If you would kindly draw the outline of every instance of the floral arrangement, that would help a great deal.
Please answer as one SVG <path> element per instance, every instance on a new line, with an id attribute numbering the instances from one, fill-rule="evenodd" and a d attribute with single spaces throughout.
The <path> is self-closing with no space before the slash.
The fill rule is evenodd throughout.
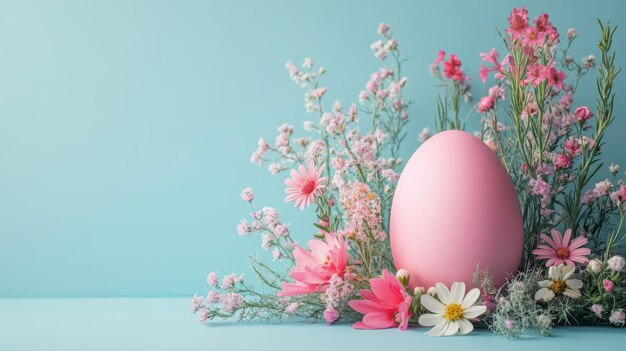
<path id="1" fill-rule="evenodd" d="M 503 286 L 494 286 L 489 272 L 476 269 L 472 290 L 463 282 L 410 289 L 408 271 L 398 266 L 395 275 L 388 237 L 390 207 L 402 163 L 398 153 L 405 136 L 410 102 L 402 95 L 408 79 L 401 72 L 405 60 L 388 24 L 378 25 L 379 39 L 370 46 L 382 66 L 373 73 L 358 96 L 358 102 L 345 107 L 339 100 L 328 106 L 324 98 L 328 89 L 320 83 L 326 69 L 314 67 L 312 59 L 305 59 L 301 67 L 286 63 L 291 79 L 305 91 L 305 108 L 311 119 L 304 122 L 305 136 L 295 138 L 293 125 L 281 124 L 273 145 L 261 138 L 250 160 L 257 165 L 267 164 L 271 175 L 290 171 L 285 183 L 286 200 L 302 210 L 314 208 L 317 219 L 313 236 L 304 246 L 297 242 L 275 208 L 257 207 L 252 189 L 244 188 L 240 197 L 250 205 L 250 217 L 236 225 L 240 235 L 259 234 L 263 250 L 270 252 L 272 260 L 287 261 L 289 269 L 285 272 L 254 256 L 251 265 L 263 289 L 248 284 L 242 275 L 230 274 L 219 279 L 217 272 L 211 272 L 206 279 L 210 289 L 206 296 L 193 296 L 191 307 L 203 323 L 214 318 L 263 319 L 303 318 L 332 324 L 340 320 L 354 321 L 354 329 L 405 328 L 412 324 L 430 327 L 428 335 L 443 336 L 470 333 L 476 325 L 510 338 L 533 332 L 548 335 L 553 326 L 567 323 L 624 326 L 626 317 L 626 263 L 619 251 L 626 239 L 622 229 L 626 211 L 626 181 L 616 178 L 620 167 L 611 163 L 608 178 L 592 185 L 591 179 L 605 171 L 601 159 L 605 133 L 613 120 L 613 83 L 620 70 L 614 66 L 615 54 L 610 50 L 615 28 L 601 23 L 597 85 L 598 97 L 596 109 L 574 104 L 574 94 L 588 71 L 596 69 L 596 58 L 590 54 L 579 63 L 567 53 L 577 37 L 575 29 L 568 29 L 564 39 L 545 13 L 530 21 L 526 8 L 514 9 L 508 18 L 509 26 L 500 36 L 507 51 L 502 58 L 495 48 L 483 54 L 479 72 L 482 82 L 493 81 L 486 95 L 473 104 L 469 77 L 463 70 L 459 56 L 440 51 L 430 69 L 443 91 L 437 102 L 436 130 L 464 129 L 473 115 L 479 114 L 479 129 L 475 134 L 497 155 L 515 183 L 524 219 L 524 251 L 519 271 Z M 422 142 L 431 136 L 427 127 L 417 137 Z"/>

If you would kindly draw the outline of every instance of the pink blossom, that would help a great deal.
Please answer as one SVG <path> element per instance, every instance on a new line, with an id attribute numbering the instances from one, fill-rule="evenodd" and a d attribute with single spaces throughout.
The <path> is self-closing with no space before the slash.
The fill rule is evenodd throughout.
<path id="1" fill-rule="evenodd" d="M 310 206 L 311 202 L 315 202 L 316 197 L 321 195 L 322 192 L 325 187 L 326 177 L 322 177 L 323 165 L 316 170 L 314 161 L 310 160 L 308 170 L 302 165 L 299 166 L 299 170 L 291 169 L 291 179 L 286 179 L 284 183 L 288 186 L 285 191 L 287 195 L 285 198 L 285 202 L 295 201 L 294 203 L 294 207 L 300 206 L 300 209 L 304 209 L 304 206 Z"/>
<path id="2" fill-rule="evenodd" d="M 445 51 L 441 50 L 440 50 L 436 59 L 433 63 L 433 66 L 438 66 L 440 62 L 442 62 L 445 58 Z"/>
<path id="3" fill-rule="evenodd" d="M 604 311 L 604 309 L 601 305 L 597 304 L 593 304 L 590 308 L 591 311 L 599 318 L 601 318 Z"/>
<path id="4" fill-rule="evenodd" d="M 214 287 L 217 285 L 218 280 L 218 276 L 217 272 L 213 271 L 214 272 L 209 273 L 207 277 L 207 282 L 209 286 Z"/>
<path id="5" fill-rule="evenodd" d="M 252 231 L 246 219 L 242 219 L 240 223 L 237 226 L 237 230 L 239 235 L 243 235 Z"/>
<path id="6" fill-rule="evenodd" d="M 539 64 L 535 64 L 533 65 L 529 65 L 526 72 L 526 77 L 523 81 L 524 84 L 531 84 L 535 87 L 542 83 L 546 78 L 545 73 L 546 67 Z"/>
<path id="7" fill-rule="evenodd" d="M 240 282 L 243 281 L 243 275 L 238 276 L 234 274 L 229 274 L 231 275 L 224 276 L 220 288 L 223 290 L 228 290 L 234 287 L 235 284 Z"/>
<path id="8" fill-rule="evenodd" d="M 191 309 L 193 313 L 195 313 L 199 310 L 205 308 L 205 306 L 203 302 L 203 298 L 198 296 L 197 294 L 194 294 L 191 301 Z"/>
<path id="9" fill-rule="evenodd" d="M 354 324 L 353 327 L 357 329 L 381 329 L 399 326 L 400 330 L 406 330 L 409 320 L 412 315 L 410 308 L 412 298 L 406 292 L 403 286 L 396 277 L 385 269 L 382 274 L 382 278 L 374 278 L 370 279 L 371 290 L 361 290 L 360 293 L 364 300 L 353 300 L 349 302 L 350 307 L 360 313 L 364 314 L 362 321 Z"/>
<path id="10" fill-rule="evenodd" d="M 580 144 L 577 139 L 573 137 L 569 137 L 568 139 L 564 141 L 563 147 L 566 152 L 572 157 L 575 157 L 580 151 Z"/>
<path id="11" fill-rule="evenodd" d="M 609 318 L 609 322 L 613 323 L 615 325 L 619 326 L 623 326 L 626 322 L 626 315 L 623 310 L 624 309 L 617 309 L 619 310 L 614 310 L 611 314 Z"/>
<path id="12" fill-rule="evenodd" d="M 210 312 L 206 310 L 202 310 L 199 319 L 200 323 L 204 323 L 208 320 L 210 316 Z"/>
<path id="13" fill-rule="evenodd" d="M 493 109 L 495 102 L 495 98 L 491 96 L 486 96 L 481 98 L 478 104 L 478 112 L 483 113 L 484 113 Z"/>
<path id="14" fill-rule="evenodd" d="M 548 86 L 551 87 L 555 87 L 558 89 L 562 89 L 563 87 L 564 80 L 565 80 L 567 76 L 566 75 L 563 71 L 558 70 L 554 67 L 547 67 L 545 71 L 544 72 L 544 77 L 547 78 Z"/>
<path id="15" fill-rule="evenodd" d="M 505 77 L 502 73 L 502 65 L 504 64 L 499 62 L 499 54 L 494 47 L 490 52 L 486 53 L 480 53 L 482 61 L 493 64 L 491 68 L 488 68 L 483 64 L 481 62 L 479 75 L 483 83 L 485 83 L 489 73 L 492 72 L 496 72 L 495 78 L 501 79 Z"/>
<path id="16" fill-rule="evenodd" d="M 225 312 L 231 314 L 236 308 L 241 306 L 244 302 L 244 300 L 243 296 L 238 293 L 230 292 L 223 296 L 222 300 L 224 313 Z"/>
<path id="17" fill-rule="evenodd" d="M 292 283 L 282 282 L 281 289 L 278 293 L 280 297 L 306 294 L 324 291 L 333 275 L 343 277 L 346 272 L 347 264 L 347 247 L 343 237 L 328 232 L 325 236 L 325 241 L 314 239 L 308 242 L 308 251 L 296 244 L 293 251 L 293 255 L 295 260 L 295 267 L 291 270 L 290 275 L 296 282 Z"/>
<path id="18" fill-rule="evenodd" d="M 505 90 L 502 86 L 498 85 L 493 85 L 495 86 L 490 87 L 488 91 L 488 95 L 501 100 L 505 99 L 506 95 L 506 91 Z"/>
<path id="19" fill-rule="evenodd" d="M 382 36 L 387 36 L 385 35 L 389 34 L 390 27 L 388 24 L 384 23 L 380 23 L 378 27 L 377 33 Z"/>
<path id="20" fill-rule="evenodd" d="M 254 198 L 252 188 L 248 187 L 243 189 L 240 195 L 243 200 L 247 202 L 252 202 Z"/>
<path id="21" fill-rule="evenodd" d="M 313 97 L 319 100 L 320 99 L 325 95 L 328 89 L 327 87 L 322 87 L 312 91 L 312 93 Z"/>
<path id="22" fill-rule="evenodd" d="M 546 36 L 549 41 L 553 43 L 558 43 L 559 34 L 556 28 L 552 24 L 549 20 L 549 16 L 547 13 L 543 13 L 534 21 L 537 32 L 542 36 Z"/>
<path id="23" fill-rule="evenodd" d="M 597 183 L 596 184 L 594 190 L 595 194 L 599 197 L 608 195 L 613 185 L 607 178 L 607 180 L 601 181 Z"/>
<path id="24" fill-rule="evenodd" d="M 423 128 L 421 132 L 418 135 L 418 141 L 420 142 L 424 142 L 430 138 L 431 136 L 430 131 L 429 133 L 429 128 L 425 127 L 427 128 Z"/>
<path id="25" fill-rule="evenodd" d="M 531 179 L 529 183 L 532 193 L 535 195 L 541 196 L 541 206 L 546 207 L 548 202 L 550 198 L 550 191 L 551 193 L 550 185 L 541 179 L 539 178 L 537 179 Z"/>
<path id="26" fill-rule="evenodd" d="M 584 263 L 590 262 L 586 255 L 591 255 L 591 249 L 582 247 L 589 241 L 583 236 L 579 236 L 570 242 L 572 230 L 568 228 L 563 235 L 556 229 L 552 229 L 550 238 L 544 234 L 540 235 L 542 240 L 549 245 L 539 245 L 532 253 L 537 256 L 537 259 L 547 259 L 546 267 L 555 266 L 563 264 L 574 266 L 575 262 Z"/>
<path id="27" fill-rule="evenodd" d="M 496 310 L 497 304 L 495 297 L 491 294 L 484 293 L 482 300 L 483 306 L 484 304 L 487 308 L 487 312 L 490 313 Z"/>
<path id="28" fill-rule="evenodd" d="M 528 10 L 524 7 L 520 8 L 522 9 L 514 8 L 512 12 L 508 18 L 509 26 L 505 31 L 507 34 L 511 35 L 514 39 L 523 36 L 529 27 Z"/>
<path id="29" fill-rule="evenodd" d="M 328 306 L 323 313 L 323 316 L 325 320 L 328 325 L 333 324 L 340 316 L 340 314 L 338 310 L 330 306 Z"/>
<path id="30" fill-rule="evenodd" d="M 344 227 L 341 233 L 349 238 L 353 238 L 358 241 L 365 241 L 367 237 L 368 232 L 375 238 L 382 241 L 386 238 L 386 234 L 382 227 L 382 210 L 380 198 L 367 184 L 357 181 L 353 181 L 340 189 L 340 199 L 344 212 Z"/>
<path id="31" fill-rule="evenodd" d="M 212 304 L 219 302 L 219 299 L 220 297 L 216 290 L 212 290 L 210 291 L 209 291 L 206 298 L 206 302 Z"/>
<path id="32" fill-rule="evenodd" d="M 595 192 L 594 189 L 591 189 L 586 192 L 585 192 L 581 198 L 581 204 L 591 205 L 596 199 L 597 197 Z"/>
<path id="33" fill-rule="evenodd" d="M 461 69 L 461 62 L 458 58 L 456 54 L 450 54 L 448 61 L 443 62 L 444 72 L 445 76 L 450 79 L 457 81 L 462 82 L 466 80 L 466 78 Z"/>
<path id="34" fill-rule="evenodd" d="M 564 169 L 570 167 L 572 163 L 571 156 L 567 154 L 560 154 L 556 156 L 555 163 L 556 169 Z"/>
<path id="35" fill-rule="evenodd" d="M 505 328 L 509 330 L 509 331 L 513 331 L 515 327 L 515 323 L 514 321 L 510 319 L 506 319 L 504 322 L 504 324 Z"/>
<path id="36" fill-rule="evenodd" d="M 613 281 L 608 279 L 604 279 L 603 282 L 603 287 L 606 293 L 611 293 L 613 290 L 615 285 Z"/>
<path id="37" fill-rule="evenodd" d="M 577 120 L 582 123 L 586 122 L 594 116 L 593 112 L 586 106 L 582 106 L 577 108 L 576 107 L 575 113 Z"/>

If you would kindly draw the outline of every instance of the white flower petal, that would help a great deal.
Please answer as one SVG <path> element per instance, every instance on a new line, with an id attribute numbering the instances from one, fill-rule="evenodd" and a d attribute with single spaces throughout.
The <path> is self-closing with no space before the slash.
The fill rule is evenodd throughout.
<path id="1" fill-rule="evenodd" d="M 454 303 L 461 304 L 463 300 L 465 293 L 465 284 L 462 282 L 454 282 L 452 285 L 451 289 L 452 301 Z"/>
<path id="2" fill-rule="evenodd" d="M 581 293 L 577 290 L 566 288 L 563 292 L 563 294 L 571 298 L 576 299 L 580 297 L 581 297 Z"/>
<path id="3" fill-rule="evenodd" d="M 447 330 L 445 331 L 444 336 L 449 336 L 454 334 L 458 332 L 459 328 L 459 323 L 456 321 L 451 321 L 448 326 Z"/>
<path id="4" fill-rule="evenodd" d="M 470 319 L 476 318 L 486 312 L 487 309 L 486 306 L 482 306 L 478 305 L 479 306 L 472 306 L 465 309 L 464 308 L 463 315 L 464 317 Z"/>
<path id="5" fill-rule="evenodd" d="M 542 288 L 547 288 L 551 286 L 552 282 L 549 280 L 546 280 L 538 282 L 538 285 Z"/>
<path id="6" fill-rule="evenodd" d="M 449 305 L 452 301 L 452 297 L 450 292 L 446 286 L 442 283 L 436 283 L 436 290 L 437 296 L 441 302 L 445 305 Z"/>
<path id="7" fill-rule="evenodd" d="M 543 300 L 547 302 L 548 301 L 552 300 L 554 297 L 554 292 L 551 290 L 547 288 L 542 288 L 538 290 L 535 295 L 535 300 Z"/>
<path id="8" fill-rule="evenodd" d="M 429 295 L 422 295 L 420 299 L 421 301 L 421 305 L 431 312 L 439 314 L 443 314 L 445 307 L 441 302 Z"/>
<path id="9" fill-rule="evenodd" d="M 475 303 L 478 299 L 480 295 L 480 293 L 479 289 L 475 288 L 469 291 L 463 300 L 462 299 L 461 305 L 464 309 L 469 307 Z"/>
<path id="10" fill-rule="evenodd" d="M 459 332 L 462 336 L 463 335 L 467 334 L 473 330 L 473 324 L 469 321 L 466 319 L 461 319 L 457 322 L 459 322 Z"/>
<path id="11" fill-rule="evenodd" d="M 425 334 L 432 336 L 443 336 L 448 327 L 449 321 L 445 320 L 443 320 L 443 321 L 435 326 L 429 331 Z"/>
<path id="12" fill-rule="evenodd" d="M 576 269 L 572 266 L 566 265 L 561 268 L 562 273 L 562 277 L 561 280 L 567 280 L 574 274 L 575 270 Z"/>
<path id="13" fill-rule="evenodd" d="M 443 321 L 445 321 L 444 320 L 441 314 L 432 314 L 427 313 L 420 315 L 418 322 L 420 325 L 425 326 L 433 326 L 437 325 Z"/>
<path id="14" fill-rule="evenodd" d="M 581 280 L 577 279 L 570 279 L 566 281 L 566 285 L 570 288 L 575 289 L 580 289 L 583 287 L 583 283 Z"/>
<path id="15" fill-rule="evenodd" d="M 560 279 L 560 270 L 555 266 L 550 266 L 549 268 L 549 272 L 548 274 L 550 279 L 552 280 L 556 280 Z"/>

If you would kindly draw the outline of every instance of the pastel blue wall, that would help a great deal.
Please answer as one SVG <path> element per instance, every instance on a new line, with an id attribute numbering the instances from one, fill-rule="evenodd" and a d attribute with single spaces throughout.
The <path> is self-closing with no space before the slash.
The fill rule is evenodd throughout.
<path id="1" fill-rule="evenodd" d="M 243 186 L 254 186 L 258 203 L 276 205 L 301 241 L 308 237 L 311 213 L 300 213 L 282 202 L 283 176 L 272 176 L 247 161 L 259 135 L 273 140 L 276 126 L 285 121 L 300 128 L 305 116 L 302 91 L 290 81 L 283 63 L 310 56 L 328 69 L 329 98 L 351 103 L 378 63 L 369 50 L 379 21 L 390 23 L 400 42 L 402 52 L 410 58 L 405 72 L 409 77 L 408 95 L 414 100 L 404 157 L 417 147 L 416 135 L 423 126 L 433 126 L 435 90 L 427 68 L 440 48 L 457 53 L 474 78 L 476 97 L 486 90 L 478 80 L 479 53 L 500 46 L 495 28 L 504 28 L 511 8 L 525 2 L 491 1 L 393 1 L 315 1 L 118 1 L 1 1 L 0 6 L 0 296 L 93 296 L 188 295 L 204 289 L 204 280 L 209 270 L 249 272 L 246 257 L 259 248 L 259 238 L 238 238 L 234 225 L 249 212 L 237 195 Z M 597 16 L 624 27 L 616 35 L 617 65 L 626 66 L 626 23 L 623 18 L 626 7 L 620 0 L 591 5 L 589 1 L 526 2 L 533 16 L 546 10 L 562 33 L 569 27 L 576 27 L 580 35 L 573 54 L 578 59 L 589 53 L 597 54 Z M 623 142 L 626 76 L 618 81 L 617 120 L 607 140 L 606 156 L 626 167 Z M 593 74 L 579 91 L 578 104 L 595 104 Z"/>

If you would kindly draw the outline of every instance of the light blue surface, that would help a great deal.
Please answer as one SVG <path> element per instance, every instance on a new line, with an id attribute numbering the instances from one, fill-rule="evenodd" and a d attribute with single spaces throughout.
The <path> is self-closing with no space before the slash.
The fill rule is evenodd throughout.
<path id="1" fill-rule="evenodd" d="M 257 351 L 296 350 L 300 351 L 339 350 L 468 350 L 565 350 L 569 351 L 610 350 L 622 350 L 626 339 L 625 329 L 584 327 L 561 329 L 556 329 L 551 337 L 533 336 L 511 341 L 499 337 L 486 330 L 478 330 L 469 335 L 441 338 L 425 336 L 426 328 L 412 328 L 404 332 L 394 329 L 371 331 L 354 330 L 348 324 L 332 326 L 294 322 L 278 324 L 219 322 L 207 326 L 199 325 L 189 311 L 189 300 L 166 298 L 136 299 L 0 299 L 0 350 L 10 351 L 139 350 L 253 350 Z"/>
<path id="2" fill-rule="evenodd" d="M 439 49 L 457 53 L 474 79 L 476 98 L 486 91 L 477 78 L 480 53 L 500 44 L 495 28 L 504 28 L 511 8 L 525 3 L 494 0 L 481 2 L 441 1 L 256 1 L 0 1 L 0 296 L 189 296 L 205 289 L 204 278 L 214 268 L 221 273 L 248 272 L 247 255 L 259 250 L 259 238 L 237 238 L 234 225 L 249 212 L 237 195 L 244 186 L 254 186 L 259 205 L 275 205 L 301 241 L 309 236 L 311 212 L 302 214 L 282 202 L 283 176 L 273 177 L 247 161 L 260 135 L 273 141 L 276 127 L 285 120 L 300 129 L 305 116 L 302 91 L 291 82 L 283 65 L 288 59 L 298 63 L 308 56 L 327 68 L 328 100 L 339 98 L 348 105 L 378 65 L 368 46 L 376 39 L 376 27 L 381 20 L 389 23 L 400 42 L 402 53 L 410 58 L 405 71 L 409 77 L 408 96 L 415 101 L 410 110 L 412 119 L 403 155 L 406 160 L 417 145 L 415 138 L 423 126 L 433 126 L 436 93 L 427 69 Z M 552 1 L 527 3 L 533 17 L 546 10 L 563 35 L 568 27 L 576 27 L 580 35 L 573 53 L 576 59 L 597 51 L 598 30 L 596 16 L 622 26 L 616 35 L 617 65 L 626 66 L 626 23 L 623 19 L 626 1 Z M 39 327 L 31 329 L 52 337 L 54 331 L 92 335 L 106 345 L 107 328 L 130 335 L 122 326 L 139 331 L 147 344 L 158 345 L 174 322 L 166 320 L 155 311 L 142 310 L 140 315 L 117 326 L 114 312 L 84 300 L 94 317 L 79 316 L 65 328 L 48 311 L 32 309 L 28 318 Z M 305 335 L 312 332 L 300 325 L 277 328 L 221 328 L 187 331 L 186 317 L 178 317 L 177 332 L 168 339 L 209 346 L 218 330 L 234 335 L 240 331 L 278 336 L 287 329 Z M 606 156 L 626 167 L 624 149 L 624 94 L 615 100 L 617 119 L 607 139 Z M 420 338 L 419 333 L 357 333 L 344 328 L 316 328 L 325 333 L 355 335 L 354 343 L 386 345 L 397 338 L 407 344 Z M 580 89 L 578 104 L 595 104 L 593 74 Z M 625 94 L 626 77 L 621 76 L 615 92 Z M 174 303 L 159 308 L 180 314 Z M 580 338 L 558 338 L 564 341 L 575 345 Z M 463 345 L 465 337 L 444 342 Z"/>

